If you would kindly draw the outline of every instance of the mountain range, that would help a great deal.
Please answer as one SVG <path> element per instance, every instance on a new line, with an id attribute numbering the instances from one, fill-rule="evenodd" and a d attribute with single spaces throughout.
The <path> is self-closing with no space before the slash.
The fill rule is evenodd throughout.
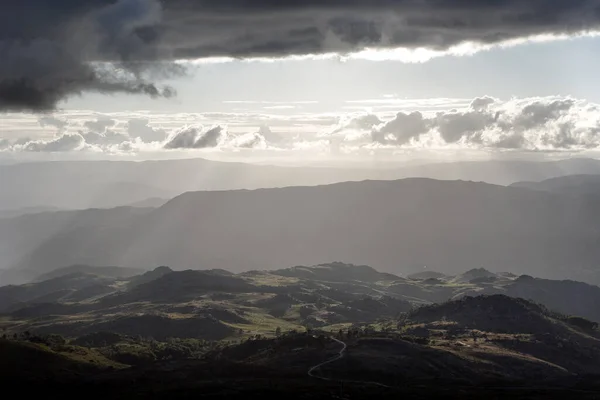
<path id="1" fill-rule="evenodd" d="M 446 180 L 470 180 L 505 185 L 521 181 L 538 181 L 572 174 L 600 174 L 600 161 L 591 159 L 574 159 L 546 162 L 514 161 L 484 161 L 410 164 L 401 167 L 386 165 L 378 168 L 330 167 L 288 167 L 213 161 L 202 159 L 135 162 L 129 161 L 69 161 L 28 163 L 0 165 L 0 217 L 35 212 L 34 210 L 104 208 L 132 205 L 153 198 L 168 199 L 188 191 L 250 189 L 295 186 L 310 186 L 368 179 L 385 180 L 419 177 Z"/>
<path id="2" fill-rule="evenodd" d="M 419 271 L 425 267 L 447 274 L 454 274 L 466 268 L 484 267 L 493 272 L 510 271 L 550 278 L 566 278 L 600 283 L 596 267 L 600 254 L 600 213 L 595 196 L 551 192 L 518 187 L 507 187 L 483 183 L 412 178 L 396 181 L 373 181 L 351 182 L 321 186 L 229 191 L 191 192 L 178 196 L 157 208 L 126 207 L 43 213 L 0 220 L 0 249 L 2 253 L 2 267 L 10 269 L 0 277 L 4 283 L 25 281 L 43 272 L 75 264 L 124 266 L 129 268 L 150 269 L 160 265 L 168 265 L 175 269 L 226 269 L 236 272 L 258 269 L 275 269 L 285 265 L 311 265 L 324 261 L 349 261 L 373 266 L 387 272 L 403 274 Z"/>

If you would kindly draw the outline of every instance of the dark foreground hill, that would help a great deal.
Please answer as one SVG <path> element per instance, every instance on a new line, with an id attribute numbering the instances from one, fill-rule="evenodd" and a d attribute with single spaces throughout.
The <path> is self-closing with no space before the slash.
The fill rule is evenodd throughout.
<path id="1" fill-rule="evenodd" d="M 129 278 L 114 269 L 73 268 L 55 272 L 50 279 L 19 286 L 0 287 L 0 372 L 5 390 L 18 389 L 22 397 L 42 389 L 46 396 L 101 398 L 296 398 L 307 399 L 340 397 L 345 399 L 380 398 L 596 398 L 600 393 L 600 334 L 598 330 L 600 287 L 569 281 L 553 281 L 473 269 L 453 277 L 429 272 L 405 278 L 380 272 L 366 266 L 333 263 L 315 266 L 233 274 L 223 270 L 173 271 L 166 266 Z M 505 293 L 479 296 L 490 292 Z"/>
<path id="2" fill-rule="evenodd" d="M 284 332 L 274 338 L 254 337 L 240 341 L 193 344 L 172 339 L 166 342 L 139 339 L 107 333 L 83 336 L 69 344 L 51 342 L 46 337 L 24 336 L 0 342 L 0 357 L 21 360 L 36 360 L 35 368 L 12 369 L 3 389 L 18 388 L 21 395 L 27 396 L 34 388 L 48 396 L 99 398 L 208 398 L 212 399 L 273 398 L 305 399 L 328 398 L 360 399 L 367 398 L 520 398 L 565 398 L 592 399 L 600 395 L 599 375 L 600 339 L 596 330 L 531 302 L 498 295 L 463 299 L 418 309 L 400 318 L 388 318 L 378 327 L 357 325 L 331 333 L 319 330 Z M 143 353 L 163 357 L 160 361 L 143 357 Z M 77 352 L 87 354 L 86 360 L 74 359 Z M 46 343 L 32 345 L 32 341 Z"/>
<path id="3" fill-rule="evenodd" d="M 50 381 L 71 380 L 77 379 L 83 375 L 93 375 L 104 370 L 126 367 L 126 366 L 110 360 L 98 352 L 87 348 L 72 346 L 62 343 L 55 345 L 53 350 L 49 345 L 37 343 L 27 340 L 14 340 L 0 339 L 0 354 L 2 358 L 0 365 L 0 372 L 3 382 L 7 382 L 11 379 L 38 379 L 43 378 Z"/>
<path id="4" fill-rule="evenodd" d="M 1 277 L 6 282 L 71 264 L 112 265 L 139 268 L 155 265 L 168 265 L 175 269 L 200 268 L 218 268 L 236 271 L 279 268 L 284 265 L 311 265 L 327 260 L 350 260 L 396 274 L 421 271 L 424 266 L 450 275 L 472 267 L 483 267 L 495 272 L 509 269 L 538 276 L 600 282 L 596 268 L 600 253 L 599 208 L 597 202 L 585 197 L 575 197 L 519 188 L 504 187 L 472 182 L 409 179 L 400 181 L 367 181 L 316 187 L 301 187 L 244 191 L 186 193 L 157 209 L 124 208 L 32 215 L 0 221 L 0 241 L 4 266 L 13 268 Z"/>

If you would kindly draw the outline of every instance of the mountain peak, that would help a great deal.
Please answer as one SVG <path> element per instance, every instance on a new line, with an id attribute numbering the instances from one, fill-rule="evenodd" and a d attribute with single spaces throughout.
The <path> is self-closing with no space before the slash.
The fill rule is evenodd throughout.
<path id="1" fill-rule="evenodd" d="M 340 262 L 333 262 L 331 263 L 321 264 L 313 266 L 298 266 L 286 269 L 274 271 L 273 273 L 282 276 L 309 279 L 319 279 L 335 281 L 366 281 L 370 282 L 379 281 L 395 281 L 401 279 L 397 276 L 392 274 L 380 272 L 369 266 L 349 264 Z"/>
<path id="2" fill-rule="evenodd" d="M 498 276 L 484 268 L 475 268 L 457 276 L 453 280 L 453 282 L 468 283 L 474 280 L 494 278 Z"/>

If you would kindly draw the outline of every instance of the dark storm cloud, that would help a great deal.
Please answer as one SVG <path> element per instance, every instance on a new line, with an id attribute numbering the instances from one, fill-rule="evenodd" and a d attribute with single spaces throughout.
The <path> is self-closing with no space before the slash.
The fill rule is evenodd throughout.
<path id="1" fill-rule="evenodd" d="M 158 60 L 158 51 L 137 32 L 160 21 L 162 12 L 159 2 L 150 0 L 121 0 L 117 1 L 99 0 L 21 0 L 3 2 L 0 6 L 0 96 L 0 111 L 45 111 L 54 109 L 59 101 L 67 97 L 89 91 L 104 93 L 122 93 L 143 94 L 153 97 L 173 95 L 169 88 L 160 88 L 146 79 L 146 69 L 139 59 Z"/>
<path id="2" fill-rule="evenodd" d="M 20 0 L 3 2 L 0 10 L 0 110 L 18 110 L 41 111 L 55 108 L 61 99 L 87 91 L 106 93 L 140 93 L 155 97 L 174 95 L 171 90 L 158 88 L 151 80 L 173 70 L 171 60 L 179 58 L 202 58 L 214 56 L 247 57 L 274 57 L 332 52 L 344 53 L 370 47 L 424 47 L 441 51 L 467 41 L 487 44 L 539 34 L 567 34 L 598 29 L 600 18 L 600 2 L 596 0 L 344 0 L 114 0 Z"/>
<path id="3" fill-rule="evenodd" d="M 540 34 L 568 34 L 597 28 L 600 20 L 600 3 L 596 0 L 481 0 L 337 0 L 323 1 L 313 0 L 269 1 L 221 0 L 217 1 L 201 0 L 173 0 L 165 3 L 165 17 L 159 27 L 162 43 L 173 47 L 177 56 L 184 57 L 229 56 L 276 56 L 359 50 L 365 47 L 426 47 L 431 49 L 444 50 L 454 45 L 467 41 L 489 44 L 507 40 Z"/>

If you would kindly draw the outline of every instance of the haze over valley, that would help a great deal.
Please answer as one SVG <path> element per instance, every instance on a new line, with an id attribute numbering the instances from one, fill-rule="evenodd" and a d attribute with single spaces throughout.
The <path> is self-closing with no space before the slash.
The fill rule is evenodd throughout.
<path id="1" fill-rule="evenodd" d="M 600 0 L 279 0 L 0 0 L 0 378 L 2 395 L 72 399 L 287 399 L 600 399 Z"/>
<path id="2" fill-rule="evenodd" d="M 594 271 L 598 250 L 600 211 L 596 204 L 596 175 L 578 176 L 575 188 L 571 176 L 555 178 L 536 185 L 528 182 L 504 186 L 478 182 L 410 178 L 399 180 L 348 182 L 328 185 L 246 190 L 188 192 L 170 199 L 152 198 L 114 208 L 67 211 L 48 211 L 0 220 L 2 251 L 2 280 L 20 282 L 33 274 L 75 264 L 110 265 L 146 269 L 166 264 L 178 269 L 222 268 L 238 272 L 253 269 L 273 269 L 288 265 L 312 265 L 326 260 L 364 263 L 392 273 L 407 274 L 426 267 L 452 274 L 466 268 L 487 268 L 493 271 L 511 271 L 561 279 L 569 278 L 598 282 L 600 278 Z M 538 174 L 551 175 L 564 166 L 585 166 L 590 173 L 597 164 L 591 159 L 561 163 L 528 164 L 529 169 L 520 168 L 523 177 Z M 289 175 L 291 181 L 304 180 L 313 184 L 337 178 L 324 170 L 312 176 Z M 261 183 L 251 180 L 252 168 L 280 170 L 276 167 L 232 166 L 246 169 L 246 179 L 232 185 L 255 187 Z M 485 162 L 468 166 L 474 173 L 485 169 Z M 436 165 L 440 172 L 455 174 L 450 167 Z M 115 190 L 114 194 L 133 200 L 125 190 Z M 172 164 L 189 166 L 192 161 L 179 161 Z M 157 174 L 151 174 L 155 183 L 162 182 Z M 74 170 L 78 163 L 63 163 Z M 130 168 L 144 166 L 123 164 Z"/>
<path id="3" fill-rule="evenodd" d="M 501 185 L 508 185 L 523 181 L 539 181 L 567 175 L 600 174 L 600 160 L 580 158 L 549 162 L 518 161 L 424 162 L 414 165 L 380 168 L 361 167 L 290 167 L 258 165 L 249 163 L 220 162 L 203 159 L 171 160 L 138 162 L 116 161 L 69 161 L 28 163 L 0 166 L 0 184 L 3 189 L 0 195 L 0 217 L 57 209 L 111 208 L 121 206 L 140 206 L 157 204 L 144 202 L 154 199 L 169 199 L 185 192 L 193 191 L 249 189 L 295 186 L 313 186 L 347 181 L 376 180 L 390 180 L 415 177 L 449 180 L 479 181 Z"/>

